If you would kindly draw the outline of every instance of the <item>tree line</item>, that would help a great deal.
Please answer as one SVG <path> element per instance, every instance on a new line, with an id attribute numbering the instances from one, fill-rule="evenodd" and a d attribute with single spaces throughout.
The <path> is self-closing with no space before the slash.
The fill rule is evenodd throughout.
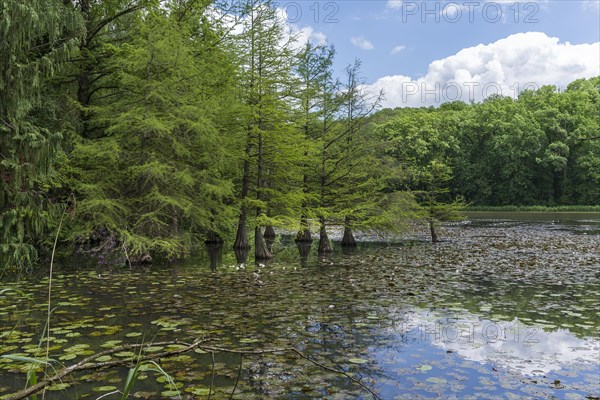
<path id="1" fill-rule="evenodd" d="M 562 91 L 553 86 L 544 86 L 537 90 L 522 92 L 517 99 L 493 95 L 477 105 L 454 102 L 443 104 L 437 108 L 383 110 L 375 117 L 378 121 L 375 129 L 383 129 L 385 137 L 395 143 L 394 156 L 410 165 L 420 165 L 429 173 L 438 174 L 437 181 L 445 181 L 451 197 L 462 196 L 468 203 L 490 206 L 521 205 L 525 206 L 600 205 L 600 77 L 573 81 Z"/>
<path id="2" fill-rule="evenodd" d="M 64 249 L 137 262 L 156 254 L 171 259 L 185 257 L 202 242 L 231 242 L 238 251 L 253 249 L 257 260 L 273 257 L 265 241 L 277 227 L 297 231 L 297 242 L 312 242 L 313 229 L 319 229 L 319 252 L 332 251 L 326 228 L 333 224 L 344 229 L 343 245 L 355 245 L 354 230 L 399 231 L 409 219 L 426 218 L 433 232 L 436 221 L 453 218 L 464 201 L 483 204 L 597 204 L 600 199 L 598 131 L 599 79 L 574 81 L 563 94 L 549 87 L 523 94 L 516 100 L 495 97 L 479 104 L 450 103 L 438 108 L 379 110 L 383 94 L 368 92 L 357 60 L 338 75 L 333 69 L 334 46 L 299 42 L 287 29 L 272 2 L 253 0 L 222 4 L 207 0 L 29 0 L 0 0 L 0 265 L 6 269 L 30 266 L 51 247 L 53 233 L 64 218 L 60 239 Z"/>

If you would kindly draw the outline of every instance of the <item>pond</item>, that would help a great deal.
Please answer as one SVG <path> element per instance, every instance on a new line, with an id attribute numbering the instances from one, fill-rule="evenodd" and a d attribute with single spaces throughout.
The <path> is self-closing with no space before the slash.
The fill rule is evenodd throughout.
<path id="1" fill-rule="evenodd" d="M 277 260 L 266 264 L 238 264 L 231 253 L 211 260 L 206 255 L 172 266 L 154 266 L 132 270 L 89 265 L 60 265 L 54 275 L 49 354 L 55 368 L 76 363 L 91 354 L 125 344 L 204 339 L 206 345 L 235 350 L 296 349 L 315 363 L 289 352 L 246 355 L 198 350 L 160 360 L 160 366 L 173 377 L 175 387 L 159 371 L 141 371 L 132 389 L 133 398 L 224 398 L 253 399 L 373 399 L 366 386 L 383 399 L 525 399 L 600 399 L 600 214 L 500 214 L 472 213 L 466 221 L 445 226 L 442 230 L 443 242 L 432 246 L 418 233 L 413 239 L 386 243 L 370 237 L 355 250 L 342 252 L 336 244 L 336 252 L 329 257 L 317 257 L 315 246 L 299 250 L 288 237 L 280 237 L 273 245 Z M 40 343 L 46 319 L 48 277 L 6 280 L 0 284 L 20 291 L 0 294 L 0 396 L 25 388 L 28 365 L 2 356 L 9 354 L 41 358 L 46 352 Z M 121 398 L 129 366 L 80 372 L 51 387 L 47 399 L 91 398 Z M 135 349 L 103 357 L 104 361 L 136 357 Z M 176 349 L 177 345 L 145 347 L 145 353 Z"/>

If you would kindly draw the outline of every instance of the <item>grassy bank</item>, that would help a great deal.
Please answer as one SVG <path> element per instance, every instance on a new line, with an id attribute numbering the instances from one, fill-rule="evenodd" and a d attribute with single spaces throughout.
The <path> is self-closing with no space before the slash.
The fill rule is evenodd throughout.
<path id="1" fill-rule="evenodd" d="M 570 205 L 566 206 L 471 206 L 467 207 L 465 211 L 474 211 L 497 212 L 600 212 L 600 205 Z"/>

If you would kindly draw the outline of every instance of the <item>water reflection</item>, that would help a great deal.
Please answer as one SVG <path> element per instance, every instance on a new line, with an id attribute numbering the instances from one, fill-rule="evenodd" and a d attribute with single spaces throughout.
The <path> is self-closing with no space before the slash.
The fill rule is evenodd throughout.
<path id="1" fill-rule="evenodd" d="M 112 342 L 134 343 L 143 338 L 162 340 L 204 337 L 221 347 L 253 349 L 294 347 L 323 364 L 348 371 L 375 389 L 383 399 L 453 398 L 458 399 L 547 398 L 584 398 L 598 394 L 598 339 L 594 339 L 599 323 L 598 237 L 549 228 L 548 224 L 491 224 L 479 227 L 474 224 L 455 225 L 444 234 L 452 240 L 436 246 L 376 243 L 363 244 L 354 254 L 335 252 L 322 259 L 316 247 L 292 245 L 293 237 L 275 241 L 275 261 L 235 267 L 247 263 L 248 251 L 237 251 L 234 258 L 229 246 L 206 246 L 207 255 L 176 267 L 150 266 L 141 271 L 115 268 L 109 275 L 103 266 L 96 270 L 73 263 L 72 270 L 57 271 L 53 281 L 53 302 L 58 308 L 52 319 L 52 337 L 57 340 L 50 356 L 61 358 L 76 345 L 89 345 L 89 351 L 102 351 Z M 362 389 L 344 378 L 292 357 L 273 354 L 245 359 L 236 397 L 261 399 L 368 398 Z M 34 301 L 26 302 L 0 294 L 0 352 L 37 355 L 35 342 L 45 327 L 46 280 L 3 283 L 26 293 Z M 160 363 L 182 383 L 182 394 L 212 385 L 212 358 L 207 354 L 195 353 Z M 239 358 L 217 355 L 214 398 L 229 398 L 239 367 Z M 26 376 L 0 357 L 0 395 L 24 386 Z M 124 369 L 86 381 L 72 389 L 86 394 L 109 381 L 121 388 L 128 372 Z M 136 389 L 158 399 L 163 386 L 156 387 L 156 376 L 136 383 Z M 214 273 L 198 274 L 198 266 L 209 261 Z M 47 398 L 65 399 L 65 392 L 56 393 Z M 67 366 L 82 359 L 65 358 Z"/>
<path id="2" fill-rule="evenodd" d="M 311 250 L 312 244 L 313 243 L 301 242 L 297 242 L 296 245 L 299 251 L 300 263 L 303 267 L 307 265 Z"/>
<path id="3" fill-rule="evenodd" d="M 236 261 L 239 267 L 240 266 L 246 264 L 247 258 L 249 254 L 249 249 L 247 248 L 235 248 L 234 251 L 236 259 Z"/>
<path id="4" fill-rule="evenodd" d="M 223 247 L 223 243 L 216 243 L 206 243 L 206 247 L 209 258 L 211 271 L 216 271 L 217 267 L 222 264 Z"/>
<path id="5" fill-rule="evenodd" d="M 356 246 L 341 246 L 341 251 L 342 255 L 347 256 L 355 254 L 358 252 L 358 247 Z"/>
<path id="6" fill-rule="evenodd" d="M 464 313 L 449 315 L 423 310 L 407 311 L 401 323 L 393 328 L 399 340 L 405 343 L 420 341 L 459 355 L 463 359 L 483 363 L 490 363 L 499 367 L 525 375 L 545 375 L 553 371 L 558 371 L 574 364 L 587 363 L 598 363 L 600 355 L 600 340 L 592 338 L 579 338 L 566 329 L 545 330 L 539 325 L 525 324 L 516 318 L 511 321 L 493 321 L 476 314 Z"/>

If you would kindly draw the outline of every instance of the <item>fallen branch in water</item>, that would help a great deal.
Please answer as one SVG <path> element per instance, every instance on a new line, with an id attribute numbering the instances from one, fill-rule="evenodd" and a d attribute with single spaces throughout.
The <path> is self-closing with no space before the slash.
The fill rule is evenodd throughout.
<path id="1" fill-rule="evenodd" d="M 247 351 L 241 350 L 235 350 L 217 347 L 213 347 L 199 346 L 199 348 L 205 351 L 216 352 L 221 352 L 244 355 L 256 355 L 274 353 L 294 353 L 300 357 L 321 368 L 344 376 L 370 393 L 374 399 L 380 400 L 382 399 L 367 386 L 359 380 L 353 377 L 344 371 L 329 367 L 314 360 L 304 354 L 295 348 L 271 349 L 259 350 L 251 350 Z"/>
<path id="2" fill-rule="evenodd" d="M 42 390 L 46 387 L 56 382 L 61 382 L 67 376 L 75 372 L 87 370 L 94 370 L 123 365 L 130 364 L 133 362 L 137 362 L 168 357 L 180 354 L 196 349 L 205 340 L 189 344 L 185 344 L 185 348 L 148 355 L 141 355 L 134 359 L 129 359 L 100 362 L 92 362 L 99 357 L 113 354 L 118 352 L 151 346 L 167 345 L 184 344 L 177 341 L 126 345 L 103 351 L 85 358 L 81 361 L 71 366 L 59 370 L 53 375 L 43 380 L 32 386 L 14 393 L 5 398 L 5 400 L 19 400 L 30 396 Z"/>
<path id="3" fill-rule="evenodd" d="M 95 370 L 102 369 L 164 358 L 182 354 L 197 349 L 212 353 L 214 358 L 214 353 L 218 352 L 234 354 L 238 354 L 242 357 L 246 355 L 258 355 L 280 353 L 292 353 L 309 362 L 321 368 L 344 376 L 367 391 L 377 400 L 382 399 L 367 386 L 359 380 L 353 377 L 344 371 L 329 367 L 314 360 L 294 348 L 267 349 L 249 350 L 239 350 L 210 346 L 203 346 L 204 340 L 188 343 L 178 341 L 174 341 L 140 344 L 125 345 L 103 351 L 85 358 L 81 361 L 73 365 L 59 370 L 53 375 L 43 380 L 32 386 L 14 393 L 5 398 L 5 400 L 19 400 L 24 399 L 43 390 L 48 386 L 56 382 L 60 382 L 66 377 L 76 372 L 87 370 Z M 111 355 L 123 351 L 137 349 L 142 349 L 151 346 L 168 346 L 170 345 L 183 345 L 183 348 L 170 351 L 166 351 L 149 355 L 140 354 L 138 357 L 121 360 L 117 360 L 102 362 L 95 362 L 93 361 L 102 356 Z M 231 396 L 233 396 L 239 380 L 239 372 L 238 378 Z M 241 373 L 241 358 L 240 360 L 240 371 Z"/>

